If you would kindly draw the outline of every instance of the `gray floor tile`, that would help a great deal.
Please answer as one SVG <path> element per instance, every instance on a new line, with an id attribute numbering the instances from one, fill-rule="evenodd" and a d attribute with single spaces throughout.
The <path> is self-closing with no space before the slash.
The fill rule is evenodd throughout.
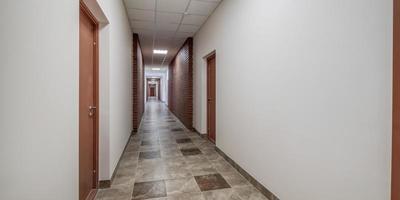
<path id="1" fill-rule="evenodd" d="M 217 190 L 218 189 L 230 188 L 230 186 L 223 177 L 219 174 L 211 174 L 209 175 L 195 176 L 195 179 L 201 191 Z"/>
<path id="2" fill-rule="evenodd" d="M 163 181 L 153 181 L 151 182 L 143 182 L 135 183 L 133 190 L 132 199 L 137 200 L 144 199 L 157 198 L 161 197 L 165 197 L 167 196 L 165 182 Z"/>
<path id="3" fill-rule="evenodd" d="M 204 195 L 205 200 L 243 200 L 233 191 L 235 190 L 229 189 L 222 189 L 218 190 L 214 190 L 203 192 L 203 197 Z"/>
<path id="4" fill-rule="evenodd" d="M 194 178 L 193 177 L 190 177 L 186 178 L 178 179 L 166 180 L 167 195 L 175 195 L 185 193 L 193 193 L 200 192 L 200 190 Z"/>
<path id="5" fill-rule="evenodd" d="M 117 169 L 111 188 L 99 190 L 96 199 L 101 200 L 132 200 L 136 199 L 171 200 L 265 200 L 266 198 L 244 178 L 226 161 L 215 151 L 215 145 L 198 135 L 197 133 L 190 131 L 183 126 L 176 117 L 171 114 L 164 104 L 156 102 L 148 102 L 144 117 L 137 134 L 133 135 L 130 139 Z"/>

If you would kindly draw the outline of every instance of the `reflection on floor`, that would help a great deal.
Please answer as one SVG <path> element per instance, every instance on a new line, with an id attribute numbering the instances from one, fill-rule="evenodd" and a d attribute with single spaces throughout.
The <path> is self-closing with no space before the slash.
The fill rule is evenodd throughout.
<path id="1" fill-rule="evenodd" d="M 146 112 L 140 129 L 137 135 L 132 136 L 124 153 L 112 184 L 111 188 L 100 190 L 97 195 L 96 199 L 103 200 L 130 200 L 142 199 L 165 200 L 215 200 L 260 200 L 267 199 L 244 178 L 227 162 L 214 150 L 214 145 L 193 132 L 187 130 L 179 121 L 176 117 L 171 114 L 163 103 L 156 101 L 149 101 L 146 106 Z"/>

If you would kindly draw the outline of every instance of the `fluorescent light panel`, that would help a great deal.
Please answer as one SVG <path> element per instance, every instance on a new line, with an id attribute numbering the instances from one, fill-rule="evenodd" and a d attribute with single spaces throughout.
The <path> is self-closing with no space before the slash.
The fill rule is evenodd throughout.
<path id="1" fill-rule="evenodd" d="M 153 71 L 160 71 L 162 69 L 160 68 L 152 68 Z"/>
<path id="2" fill-rule="evenodd" d="M 164 50 L 154 49 L 153 52 L 155 54 L 161 54 L 166 55 L 168 52 L 168 50 Z"/>

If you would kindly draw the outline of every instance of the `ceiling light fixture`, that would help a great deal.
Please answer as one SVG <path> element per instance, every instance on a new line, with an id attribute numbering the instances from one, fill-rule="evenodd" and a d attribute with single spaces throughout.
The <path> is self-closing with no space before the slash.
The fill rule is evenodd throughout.
<path id="1" fill-rule="evenodd" d="M 161 54 L 166 55 L 168 52 L 168 50 L 160 50 L 154 49 L 153 52 L 155 54 Z"/>
<path id="2" fill-rule="evenodd" d="M 160 71 L 162 69 L 160 68 L 152 68 L 153 71 Z"/>

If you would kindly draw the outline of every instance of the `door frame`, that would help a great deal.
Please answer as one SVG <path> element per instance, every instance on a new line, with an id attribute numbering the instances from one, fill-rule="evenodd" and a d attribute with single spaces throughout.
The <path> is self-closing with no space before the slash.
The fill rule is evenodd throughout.
<path id="1" fill-rule="evenodd" d="M 84 13 L 91 19 L 95 26 L 94 35 L 95 42 L 94 49 L 94 102 L 96 107 L 96 111 L 94 114 L 94 136 L 93 140 L 94 144 L 93 146 L 94 160 L 93 159 L 95 174 L 94 172 L 93 184 L 94 188 L 88 195 L 87 199 L 94 199 L 96 192 L 99 186 L 99 115 L 100 111 L 99 104 L 99 22 L 82 0 L 80 0 L 80 10 Z"/>
<path id="2" fill-rule="evenodd" d="M 214 88 L 215 86 L 215 92 L 214 101 L 216 101 L 216 64 L 216 51 L 214 50 L 202 58 L 205 60 L 206 64 L 206 104 L 207 102 L 206 111 L 206 116 L 207 122 L 206 120 L 207 128 L 207 139 L 212 142 L 215 143 L 216 143 L 216 119 L 217 115 L 216 110 L 216 102 L 215 103 L 215 117 L 214 115 L 215 125 L 214 140 L 212 140 L 210 139 L 209 126 L 209 107 L 208 100 L 209 96 L 208 89 L 209 85 L 208 84 L 209 79 L 208 68 L 208 60 L 213 57 L 214 57 L 215 61 L 215 83 Z"/>

